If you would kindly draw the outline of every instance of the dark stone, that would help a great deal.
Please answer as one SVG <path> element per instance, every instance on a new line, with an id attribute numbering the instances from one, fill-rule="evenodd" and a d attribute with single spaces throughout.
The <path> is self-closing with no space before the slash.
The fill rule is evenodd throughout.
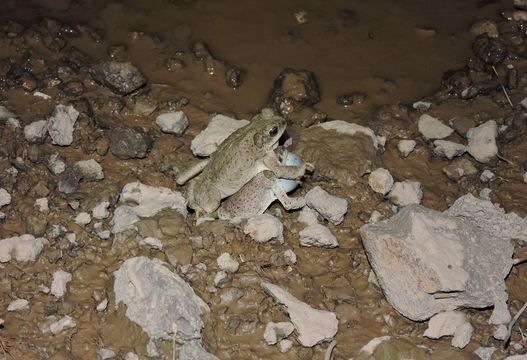
<path id="1" fill-rule="evenodd" d="M 233 67 L 229 67 L 231 68 L 228 68 L 225 74 L 226 80 L 226 84 L 230 87 L 234 89 L 236 89 L 241 86 L 242 83 L 245 77 L 245 73 L 243 70 Z"/>
<path id="2" fill-rule="evenodd" d="M 38 85 L 37 80 L 31 73 L 25 72 L 17 79 L 17 82 L 22 89 L 28 92 L 32 92 L 36 89 Z"/>
<path id="3" fill-rule="evenodd" d="M 362 103 L 366 100 L 367 96 L 366 94 L 358 92 L 353 93 L 345 94 L 337 96 L 336 100 L 337 104 L 341 105 L 342 106 L 347 107 L 351 106 L 355 104 L 360 104 Z"/>
<path id="4" fill-rule="evenodd" d="M 84 86 L 82 82 L 78 81 L 69 81 L 63 84 L 62 85 L 62 90 L 66 95 L 76 97 L 81 96 L 84 92 Z"/>
<path id="5" fill-rule="evenodd" d="M 59 35 L 65 36 L 71 38 L 75 38 L 80 36 L 81 34 L 77 27 L 72 26 L 68 24 L 62 24 L 58 32 Z"/>
<path id="6" fill-rule="evenodd" d="M 33 145 L 30 145 L 27 151 L 27 155 L 29 160 L 34 163 L 38 163 L 42 162 L 44 155 L 42 150 L 40 146 L 35 144 L 31 144 Z"/>
<path id="7" fill-rule="evenodd" d="M 499 64 L 506 58 L 508 53 L 506 44 L 500 40 L 496 38 L 490 38 L 486 33 L 478 36 L 475 40 L 472 46 L 472 48 L 476 56 L 482 60 L 488 65 L 495 66 Z"/>
<path id="8" fill-rule="evenodd" d="M 84 97 L 80 98 L 69 101 L 69 104 L 73 106 L 79 113 L 88 116 L 86 117 L 91 117 L 94 115 L 93 110 L 89 101 Z"/>
<path id="9" fill-rule="evenodd" d="M 287 114 L 295 111 L 303 106 L 311 106 L 320 101 L 320 93 L 318 83 L 313 72 L 305 70 L 298 70 L 286 68 L 275 78 L 273 89 L 270 96 L 270 102 L 274 104 L 275 110 L 283 114 Z"/>
<path id="10" fill-rule="evenodd" d="M 165 65 L 166 69 L 171 72 L 178 70 L 183 69 L 187 66 L 186 65 L 182 60 L 178 58 L 171 57 L 166 60 Z"/>
<path id="11" fill-rule="evenodd" d="M 79 183 L 82 179 L 82 174 L 75 168 L 67 168 L 62 175 L 59 181 L 58 190 L 66 194 L 71 194 L 77 190 Z"/>
<path id="12" fill-rule="evenodd" d="M 120 127 L 118 128 L 114 128 L 109 131 L 108 135 L 110 142 L 110 150 L 112 154 L 121 159 L 143 158 L 147 156 L 152 147 L 153 141 L 151 137 L 144 132 L 141 128 Z"/>
<path id="13" fill-rule="evenodd" d="M 147 80 L 137 67 L 128 62 L 105 61 L 97 64 L 91 67 L 90 73 L 95 80 L 102 85 L 107 87 L 114 92 L 121 95 L 126 95 L 144 86 L 147 82 Z"/>

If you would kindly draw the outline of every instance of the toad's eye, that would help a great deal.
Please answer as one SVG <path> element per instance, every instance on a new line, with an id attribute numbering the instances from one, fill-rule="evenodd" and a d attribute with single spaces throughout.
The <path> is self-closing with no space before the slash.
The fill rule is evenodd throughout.
<path id="1" fill-rule="evenodd" d="M 269 131 L 269 135 L 272 137 L 276 136 L 278 133 L 278 128 L 276 127 L 272 127 Z"/>

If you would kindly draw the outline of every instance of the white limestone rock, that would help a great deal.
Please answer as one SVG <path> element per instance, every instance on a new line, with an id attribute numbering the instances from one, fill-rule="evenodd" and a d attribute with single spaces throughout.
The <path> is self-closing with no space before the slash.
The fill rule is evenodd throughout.
<path id="1" fill-rule="evenodd" d="M 54 322 L 49 325 L 49 330 L 55 335 L 61 333 L 66 330 L 76 327 L 76 322 L 69 316 L 67 315 L 55 322 Z"/>
<path id="2" fill-rule="evenodd" d="M 424 111 L 429 110 L 433 103 L 428 101 L 419 100 L 419 101 L 414 102 L 412 105 L 413 108 L 417 110 L 422 110 Z"/>
<path id="3" fill-rule="evenodd" d="M 416 145 L 416 141 L 414 140 L 400 140 L 397 146 L 401 156 L 405 158 L 415 149 Z"/>
<path id="4" fill-rule="evenodd" d="M 392 203 L 396 205 L 401 207 L 412 204 L 420 204 L 423 194 L 421 188 L 420 183 L 416 181 L 408 181 L 396 182 L 388 195 L 388 197 Z"/>
<path id="5" fill-rule="evenodd" d="M 158 259 L 149 259 L 145 257 L 135 257 L 126 260 L 114 274 L 115 278 L 114 289 L 116 306 L 122 303 L 126 306 L 126 317 L 136 323 L 153 339 L 172 339 L 173 335 L 174 324 L 177 329 L 176 338 L 180 341 L 185 341 L 201 338 L 201 331 L 204 325 L 200 315 L 209 311 L 207 304 L 197 296 L 191 287 L 176 273 L 172 272 L 167 268 L 167 264 Z"/>
<path id="6" fill-rule="evenodd" d="M 265 341 L 268 345 L 272 345 L 276 344 L 281 340 L 287 338 L 295 329 L 294 325 L 290 322 L 277 322 L 279 323 L 272 322 L 268 322 L 265 329 L 263 337 Z"/>
<path id="7" fill-rule="evenodd" d="M 66 168 L 66 164 L 65 163 L 58 153 L 55 153 L 49 156 L 51 157 L 48 160 L 48 165 L 47 163 L 48 168 L 54 175 L 58 175 L 64 172 Z"/>
<path id="8" fill-rule="evenodd" d="M 315 210 L 324 218 L 335 225 L 341 224 L 348 209 L 348 204 L 347 200 L 334 196 L 325 191 L 321 187 L 317 186 L 308 192 L 305 197 L 306 204 L 310 207 Z"/>
<path id="9" fill-rule="evenodd" d="M 280 352 L 283 353 L 290 351 L 293 346 L 293 341 L 288 339 L 283 339 L 278 343 L 279 349 Z"/>
<path id="10" fill-rule="evenodd" d="M 462 144 L 456 143 L 451 141 L 441 140 L 435 140 L 433 144 L 434 144 L 434 149 L 433 151 L 435 155 L 445 157 L 450 160 L 465 153 L 466 151 L 466 146 Z"/>
<path id="11" fill-rule="evenodd" d="M 110 349 L 105 348 L 101 348 L 98 352 L 98 354 L 101 359 L 101 360 L 105 360 L 114 358 L 117 354 L 113 351 Z"/>
<path id="12" fill-rule="evenodd" d="M 489 321 L 496 324 L 508 322 L 510 318 L 506 304 L 508 297 L 504 280 L 511 268 L 513 248 L 510 242 L 501 242 L 475 226 L 458 218 L 417 205 L 408 205 L 388 220 L 362 226 L 360 232 L 366 253 L 388 302 L 401 314 L 414 321 L 423 321 L 442 311 L 453 310 L 457 308 L 481 308 L 494 306 L 493 314 Z"/>
<path id="13" fill-rule="evenodd" d="M 59 298 L 65 296 L 67 289 L 67 284 L 72 280 L 72 275 L 69 273 L 62 270 L 58 270 L 53 273 L 53 279 L 51 285 L 51 292 L 55 297 Z"/>
<path id="14" fill-rule="evenodd" d="M 479 347 L 473 352 L 482 360 L 491 360 L 492 358 L 492 356 L 497 349 L 494 347 Z"/>
<path id="15" fill-rule="evenodd" d="M 391 189 L 394 183 L 394 180 L 390 172 L 386 169 L 382 168 L 378 168 L 369 175 L 368 182 L 372 190 L 385 196 Z"/>
<path id="16" fill-rule="evenodd" d="M 96 306 L 96 310 L 99 312 L 105 311 L 107 308 L 108 304 L 108 300 L 109 299 L 105 298 Z"/>
<path id="17" fill-rule="evenodd" d="M 143 184 L 139 182 L 133 182 L 125 185 L 121 191 L 119 201 L 122 205 L 115 209 L 112 221 L 112 232 L 116 234 L 128 229 L 135 229 L 134 224 L 142 218 L 152 217 L 160 211 L 164 209 L 173 209 L 185 217 L 187 216 L 187 203 L 182 194 L 165 187 L 154 187 Z M 129 205 L 125 205 L 126 203 L 135 204 L 135 206 Z"/>
<path id="18" fill-rule="evenodd" d="M 92 216 L 93 218 L 101 220 L 107 218 L 109 215 L 108 206 L 109 208 L 110 202 L 108 201 L 102 201 L 102 202 L 95 206 L 92 210 Z"/>
<path id="19" fill-rule="evenodd" d="M 74 126 L 80 113 L 71 105 L 66 106 L 62 105 L 57 105 L 48 120 L 47 124 L 47 128 L 51 138 L 52 138 L 52 143 L 56 145 L 65 146 L 71 145 L 73 138 Z"/>
<path id="20" fill-rule="evenodd" d="M 104 179 L 104 172 L 102 166 L 98 162 L 93 159 L 86 160 L 75 162 L 75 167 L 82 175 L 82 179 L 89 181 L 100 180 Z"/>
<path id="21" fill-rule="evenodd" d="M 48 198 L 39 198 L 35 200 L 35 206 L 39 208 L 38 209 L 39 211 L 44 213 L 49 211 L 49 203 Z"/>
<path id="22" fill-rule="evenodd" d="M 297 257 L 293 250 L 289 249 L 283 252 L 283 256 L 287 263 L 291 265 L 296 263 L 297 261 Z"/>
<path id="23" fill-rule="evenodd" d="M 213 117 L 205 129 L 191 141 L 191 150 L 194 155 L 205 157 L 211 155 L 224 140 L 231 134 L 238 129 L 248 124 L 249 120 L 237 120 L 220 114 Z"/>
<path id="24" fill-rule="evenodd" d="M 10 194 L 4 188 L 0 188 L 0 208 L 6 205 L 10 204 L 12 199 Z"/>
<path id="25" fill-rule="evenodd" d="M 47 120 L 39 120 L 32 123 L 24 127 L 24 135 L 27 141 L 31 143 L 37 143 L 43 141 L 47 134 Z"/>
<path id="26" fill-rule="evenodd" d="M 158 116 L 155 121 L 157 125 L 161 128 L 161 131 L 165 133 L 169 133 L 177 135 L 182 135 L 189 125 L 189 121 L 187 115 L 182 111 L 176 111 L 162 114 Z"/>
<path id="27" fill-rule="evenodd" d="M 309 226 L 299 232 L 300 240 L 299 238 L 300 245 L 307 247 L 336 248 L 339 245 L 337 239 L 326 226 L 317 223 Z"/>
<path id="28" fill-rule="evenodd" d="M 79 225 L 82 226 L 89 224 L 91 221 L 91 217 L 89 213 L 87 212 L 81 212 L 75 217 L 74 222 Z"/>
<path id="29" fill-rule="evenodd" d="M 273 240 L 280 244 L 284 242 L 283 233 L 283 225 L 279 219 L 271 215 L 263 213 L 265 214 L 252 217 L 248 219 L 245 225 L 243 230 L 245 234 L 249 235 L 254 241 L 261 243 L 267 242 Z"/>
<path id="30" fill-rule="evenodd" d="M 297 220 L 302 223 L 309 226 L 309 225 L 316 224 L 318 221 L 318 213 L 310 207 L 306 206 L 299 212 L 298 218 Z"/>
<path id="31" fill-rule="evenodd" d="M 445 138 L 452 134 L 454 130 L 448 126 L 443 124 L 440 120 L 431 116 L 427 114 L 420 115 L 418 122 L 418 130 L 423 136 L 426 140 L 441 139 Z"/>
<path id="32" fill-rule="evenodd" d="M 0 240 L 0 263 L 8 262 L 13 259 L 19 262 L 24 262 L 35 261 L 45 245 L 49 242 L 43 238 L 36 238 L 30 234 L 24 234 L 26 235 L 17 236 Z"/>
<path id="33" fill-rule="evenodd" d="M 480 181 L 484 183 L 486 183 L 491 181 L 495 178 L 495 174 L 491 171 L 487 169 L 485 169 L 480 175 Z"/>
<path id="34" fill-rule="evenodd" d="M 468 143 L 467 151 L 477 162 L 486 163 L 495 158 L 498 153 L 498 149 L 496 141 L 497 133 L 497 124 L 493 119 L 479 126 L 471 129 L 467 132 Z"/>
<path id="35" fill-rule="evenodd" d="M 229 253 L 225 252 L 224 252 L 217 258 L 217 262 L 219 269 L 225 271 L 229 273 L 234 273 L 238 271 L 239 267 L 239 263 L 234 259 L 232 257 Z"/>
<path id="36" fill-rule="evenodd" d="M 162 250 L 163 248 L 163 244 L 161 240 L 157 238 L 153 237 L 147 237 L 143 239 L 138 243 L 141 245 L 147 246 L 153 249 Z"/>
<path id="37" fill-rule="evenodd" d="M 338 329 L 338 321 L 335 313 L 323 310 L 314 309 L 306 303 L 302 302 L 285 290 L 276 285 L 266 282 L 260 282 L 263 289 L 273 297 L 275 301 L 282 305 L 282 309 L 287 313 L 296 330 L 300 344 L 305 347 L 311 347 L 323 342 L 331 341 L 336 334 Z"/>
<path id="38" fill-rule="evenodd" d="M 7 306 L 7 311 L 13 312 L 15 311 L 19 311 L 28 310 L 29 308 L 29 302 L 25 299 L 16 299 L 9 303 L 8 308 Z"/>
<path id="39" fill-rule="evenodd" d="M 5 107 L 0 105 L 0 123 L 6 122 L 9 120 L 16 120 L 16 115 Z"/>
<path id="40" fill-rule="evenodd" d="M 347 122 L 342 120 L 334 120 L 314 125 L 321 128 L 328 130 L 334 130 L 340 133 L 353 136 L 359 133 L 370 137 L 376 150 L 380 148 L 380 147 L 384 147 L 386 141 L 385 137 L 375 135 L 374 131 L 370 128 L 356 124 Z"/>
<path id="41" fill-rule="evenodd" d="M 444 336 L 453 336 L 452 342 L 452 346 L 462 349 L 469 343 L 473 332 L 473 327 L 467 320 L 462 312 L 456 311 L 445 311 L 447 312 L 442 312 L 432 317 L 429 322 L 427 330 L 424 332 L 423 336 L 433 339 L 438 339 Z"/>

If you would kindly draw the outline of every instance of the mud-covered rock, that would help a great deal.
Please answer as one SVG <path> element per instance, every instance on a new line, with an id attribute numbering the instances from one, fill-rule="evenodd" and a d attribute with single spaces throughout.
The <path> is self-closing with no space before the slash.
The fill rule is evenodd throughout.
<path id="1" fill-rule="evenodd" d="M 77 168 L 73 167 L 71 168 L 67 168 L 62 174 L 58 184 L 58 190 L 66 194 L 71 194 L 75 192 L 78 188 L 79 184 L 83 177 L 81 172 Z"/>
<path id="2" fill-rule="evenodd" d="M 286 67 L 278 76 L 275 80 L 273 88 L 270 97 L 270 102 L 273 104 L 276 111 L 283 115 L 289 114 L 297 110 L 303 106 L 311 106 L 320 101 L 320 93 L 319 86 L 314 73 L 306 70 L 297 70 Z"/>
<path id="3" fill-rule="evenodd" d="M 146 84 L 147 80 L 137 67 L 129 62 L 106 61 L 93 65 L 90 69 L 90 73 L 95 80 L 102 85 L 107 87 L 114 92 L 121 95 L 126 95 L 140 88 Z"/>
<path id="4" fill-rule="evenodd" d="M 129 127 L 117 127 L 112 129 L 107 133 L 110 141 L 110 150 L 112 154 L 123 160 L 138 158 L 145 158 L 151 150 L 153 143 L 153 139 L 140 128 L 136 127 L 133 128 Z"/>
<path id="5" fill-rule="evenodd" d="M 478 58 L 484 61 L 487 65 L 495 66 L 499 64 L 507 57 L 508 53 L 506 44 L 498 38 L 490 38 L 486 32 L 476 38 L 472 46 L 473 51 Z"/>
<path id="6" fill-rule="evenodd" d="M 470 176 L 475 175 L 478 171 L 474 164 L 470 160 L 463 158 L 464 159 L 459 159 L 446 166 L 442 169 L 443 173 L 452 181 L 458 181 L 462 178 L 466 176 Z"/>

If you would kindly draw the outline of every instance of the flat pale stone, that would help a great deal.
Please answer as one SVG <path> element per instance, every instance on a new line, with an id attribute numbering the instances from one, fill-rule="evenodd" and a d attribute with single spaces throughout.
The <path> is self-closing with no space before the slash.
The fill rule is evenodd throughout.
<path id="1" fill-rule="evenodd" d="M 397 146 L 400 153 L 402 157 L 406 157 L 415 149 L 416 145 L 416 141 L 414 140 L 400 140 Z"/>
<path id="2" fill-rule="evenodd" d="M 394 180 L 390 172 L 386 169 L 382 168 L 378 168 L 369 175 L 368 180 L 369 185 L 373 191 L 385 195 L 390 191 L 394 183 Z"/>
<path id="3" fill-rule="evenodd" d="M 67 288 L 67 284 L 71 281 L 72 277 L 73 276 L 69 273 L 62 270 L 59 270 L 53 273 L 53 279 L 51 285 L 51 292 L 54 296 L 59 298 L 64 296 L 66 294 Z"/>
<path id="4" fill-rule="evenodd" d="M 12 199 L 10 194 L 4 188 L 0 188 L 0 208 L 6 205 L 10 204 Z"/>
<path id="5" fill-rule="evenodd" d="M 498 153 L 498 148 L 496 142 L 497 132 L 497 124 L 493 119 L 479 126 L 471 129 L 467 132 L 468 143 L 467 152 L 479 162 L 485 163 L 495 158 Z"/>
<path id="6" fill-rule="evenodd" d="M 48 133 L 50 134 L 53 144 L 63 146 L 71 145 L 73 138 L 74 126 L 80 113 L 71 105 L 66 106 L 62 105 L 57 105 L 48 120 L 47 125 Z"/>
<path id="7" fill-rule="evenodd" d="M 32 123 L 24 127 L 24 136 L 28 142 L 37 142 L 42 141 L 45 137 L 47 133 L 47 120 L 39 120 Z"/>
<path id="8" fill-rule="evenodd" d="M 339 245 L 337 239 L 326 226 L 317 223 L 309 226 L 299 232 L 299 239 L 300 245 L 308 247 L 335 248 Z"/>
<path id="9" fill-rule="evenodd" d="M 29 302 L 25 299 L 17 299 L 11 302 L 10 302 L 7 308 L 7 311 L 18 311 L 25 310 L 29 309 Z"/>
<path id="10" fill-rule="evenodd" d="M 288 337 L 295 329 L 294 325 L 290 322 L 277 322 L 279 323 L 272 322 L 268 322 L 265 329 L 263 336 L 265 341 L 268 345 L 274 345 L 279 341 L 283 339 Z"/>
<path id="11" fill-rule="evenodd" d="M 433 144 L 434 144 L 434 151 L 433 149 L 435 155 L 445 157 L 450 160 L 465 153 L 466 151 L 466 146 L 462 144 L 456 143 L 451 141 L 441 140 L 435 140 Z"/>
<path id="12" fill-rule="evenodd" d="M 440 120 L 431 116 L 427 114 L 420 115 L 418 122 L 418 130 L 423 136 L 427 140 L 438 139 L 442 139 L 447 137 L 452 134 L 454 130 L 448 126 L 443 124 Z"/>
<path id="13" fill-rule="evenodd" d="M 0 263 L 4 263 L 9 261 L 14 258 L 16 261 L 21 262 L 35 261 L 45 245 L 49 242 L 43 238 L 36 238 L 30 234 L 24 234 L 26 235 L 17 236 L 0 240 Z"/>
<path id="14" fill-rule="evenodd" d="M 343 221 L 344 217 L 348 210 L 348 204 L 347 200 L 332 195 L 320 187 L 318 186 L 308 192 L 305 197 L 306 204 L 313 209 L 317 211 L 320 215 L 333 224 L 338 225 Z"/>
<path id="15" fill-rule="evenodd" d="M 423 194 L 419 182 L 415 181 L 408 181 L 396 182 L 393 186 L 388 196 L 391 202 L 398 206 L 404 206 L 412 204 L 418 204 L 421 202 Z"/>
<path id="16" fill-rule="evenodd" d="M 217 259 L 217 263 L 220 270 L 223 270 L 229 273 L 233 273 L 237 272 L 239 267 L 239 263 L 234 259 L 232 257 L 230 254 L 225 252 L 220 255 Z"/>
<path id="17" fill-rule="evenodd" d="M 434 339 L 438 339 L 444 336 L 455 336 L 452 340 L 452 346 L 459 348 L 464 348 L 469 342 L 474 328 L 468 322 L 464 314 L 458 311 L 447 311 L 445 312 L 441 312 L 430 319 L 427 330 L 424 332 L 423 336 Z"/>
<path id="18" fill-rule="evenodd" d="M 263 214 L 248 219 L 246 224 L 243 229 L 244 233 L 248 235 L 257 242 L 261 243 L 273 240 L 277 241 L 279 243 L 283 243 L 283 225 L 278 218 L 268 214 Z"/>
<path id="19" fill-rule="evenodd" d="M 372 139 L 373 146 L 377 149 L 385 145 L 386 138 L 380 136 L 376 136 L 372 129 L 364 126 L 353 123 L 349 123 L 345 121 L 341 120 L 334 120 L 315 125 L 327 130 L 334 130 L 340 133 L 353 136 L 359 133 L 368 136 Z"/>
<path id="20" fill-rule="evenodd" d="M 187 115 L 182 111 L 176 111 L 162 114 L 158 116 L 155 121 L 158 126 L 160 127 L 162 132 L 169 133 L 177 135 L 181 135 L 186 129 L 189 125 L 189 121 Z"/>

